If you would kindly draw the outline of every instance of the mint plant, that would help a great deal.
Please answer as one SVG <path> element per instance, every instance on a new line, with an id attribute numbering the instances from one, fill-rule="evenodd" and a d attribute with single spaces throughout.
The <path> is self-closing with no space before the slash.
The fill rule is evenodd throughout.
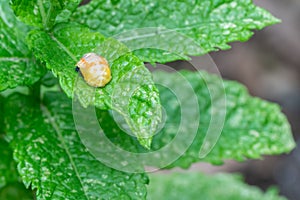
<path id="1" fill-rule="evenodd" d="M 229 159 L 240 161 L 260 158 L 264 155 L 282 154 L 291 151 L 295 146 L 289 124 L 278 105 L 250 96 L 245 87 L 236 82 L 223 80 L 218 76 L 202 71 L 182 71 L 175 73 L 156 71 L 151 74 L 144 63 L 164 63 L 177 60 L 189 60 L 191 56 L 199 56 L 219 49 L 224 50 L 230 48 L 229 43 L 235 41 L 246 41 L 251 37 L 254 29 L 260 29 L 280 21 L 266 11 L 254 5 L 251 0 L 231 1 L 221 0 L 217 1 L 203 0 L 199 2 L 190 1 L 124 1 L 111 1 L 93 0 L 82 7 L 79 0 L 32 0 L 28 1 L 14 0 L 9 1 L 0 0 L 0 145 L 1 152 L 0 173 L 0 199 L 184 199 L 283 199 L 272 189 L 263 194 L 259 189 L 243 184 L 241 179 L 231 175 L 220 175 L 213 177 L 197 174 L 148 175 L 143 167 L 165 168 L 169 169 L 176 167 L 187 168 L 196 161 L 220 164 Z M 112 80 L 104 88 L 89 87 L 73 68 L 83 55 L 90 52 L 96 53 L 108 59 L 112 73 Z M 93 111 L 95 119 L 86 111 Z M 105 134 L 98 141 L 99 132 Z M 216 192 L 212 187 L 223 187 Z M 100 125 L 101 129 L 94 129 L 95 124 Z"/>

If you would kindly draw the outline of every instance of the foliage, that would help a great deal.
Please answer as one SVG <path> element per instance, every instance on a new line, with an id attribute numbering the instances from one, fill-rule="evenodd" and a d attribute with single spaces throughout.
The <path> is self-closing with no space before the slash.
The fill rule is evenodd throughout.
<path id="1" fill-rule="evenodd" d="M 237 175 L 232 176 L 228 174 L 219 174 L 212 176 L 204 175 L 200 173 L 190 172 L 192 173 L 177 173 L 170 174 L 151 174 L 150 179 L 152 183 L 148 188 L 149 193 L 148 200 L 153 200 L 158 199 L 163 196 L 167 200 L 186 200 L 195 199 L 216 200 L 214 199 L 223 200 L 241 200 L 255 200 L 259 199 L 272 200 L 286 200 L 282 197 L 278 197 L 277 191 L 271 188 L 264 194 L 259 189 L 252 186 L 245 185 L 242 181 L 241 177 Z"/>
<path id="2" fill-rule="evenodd" d="M 98 121 L 109 140 L 118 147 L 134 153 L 150 153 L 165 148 L 178 134 L 180 139 L 168 149 L 167 153 L 157 154 L 157 160 L 162 161 L 173 155 L 178 155 L 179 159 L 164 166 L 154 164 L 153 167 L 187 167 L 198 161 L 220 164 L 227 159 L 242 161 L 248 158 L 259 158 L 263 155 L 279 154 L 290 151 L 295 146 L 288 122 L 278 106 L 250 96 L 244 87 L 235 82 L 225 81 L 214 75 L 204 72 L 182 71 L 178 73 L 156 72 L 151 74 L 143 62 L 165 62 L 182 59 L 220 49 L 229 49 L 228 42 L 248 40 L 254 29 L 260 29 L 279 21 L 266 11 L 254 5 L 250 0 L 234 1 L 221 0 L 185 1 L 176 0 L 150 1 L 109 1 L 95 0 L 84 6 L 79 6 L 80 0 L 33 0 L 29 1 L 13 0 L 0 0 L 0 92 L 0 147 L 1 151 L 0 174 L 0 199 L 146 199 L 149 179 L 146 173 L 121 172 L 98 161 L 83 144 L 79 132 L 79 127 L 74 123 L 73 112 L 74 101 L 79 100 L 84 110 L 95 106 Z M 245 191 L 257 199 L 281 199 L 276 195 L 268 192 L 264 195 L 256 189 L 250 188 L 228 175 L 214 178 L 196 174 L 186 175 L 175 174 L 169 177 L 151 176 L 149 195 L 153 198 L 173 183 L 184 192 L 187 199 L 194 199 L 194 195 L 200 195 L 186 189 L 194 185 L 203 185 L 200 199 L 221 193 L 213 193 L 210 185 L 222 184 L 231 185 L 239 191 Z M 74 69 L 76 64 L 83 55 L 89 52 L 94 52 L 106 58 L 110 64 L 113 80 L 103 88 L 91 88 Z M 213 132 L 222 134 L 216 144 L 209 144 L 211 138 L 207 132 L 212 127 Z M 231 199 L 231 194 L 237 199 L 243 199 L 242 193 L 234 192 L 222 197 Z M 210 125 L 211 118 L 217 118 L 224 128 L 219 130 L 216 124 Z M 177 185 L 186 177 L 187 188 Z M 158 82 L 171 86 L 174 90 L 154 84 Z M 174 191 L 169 197 L 178 197 Z M 124 130 L 131 132 L 130 137 Z M 115 112 L 122 118 L 116 118 Z M 157 185 L 162 180 L 164 185 Z M 159 128 L 163 128 L 154 136 Z M 177 94 L 183 97 L 179 100 Z"/>
<path id="3" fill-rule="evenodd" d="M 278 22 L 279 20 L 266 11 L 254 5 L 251 0 L 241 0 L 237 1 L 223 0 L 214 1 L 210 0 L 195 1 L 193 0 L 183 1 L 177 0 L 173 1 L 167 0 L 154 1 L 148 0 L 131 1 L 123 0 L 116 1 L 93 0 L 88 4 L 78 8 L 72 17 L 77 22 L 87 25 L 93 30 L 98 31 L 109 37 L 114 36 L 130 47 L 134 47 L 137 43 L 142 43 L 147 48 L 137 49 L 135 52 L 143 61 L 163 63 L 184 58 L 189 55 L 197 55 L 220 49 L 224 50 L 230 48 L 227 42 L 240 41 L 247 41 L 252 35 L 251 29 L 261 29 L 264 27 Z M 195 51 L 195 44 L 191 44 L 191 39 L 200 46 L 201 50 Z M 159 40 L 160 44 L 153 45 L 157 36 L 163 38 Z M 159 27 L 159 29 L 144 29 L 149 27 Z M 174 30 L 180 34 L 173 35 Z M 158 51 L 157 47 L 161 48 Z M 171 53 L 176 51 L 176 54 Z M 172 50 L 171 52 L 165 50 Z"/>
<path id="4" fill-rule="evenodd" d="M 33 193 L 27 190 L 26 189 L 25 187 L 21 182 L 18 175 L 16 162 L 12 159 L 12 152 L 10 148 L 9 149 L 9 144 L 2 138 L 4 137 L 0 137 L 0 149 L 1 153 L 0 172 L 0 199 L 7 200 L 16 200 L 14 199 L 26 200 L 33 199 Z"/>
<path id="5" fill-rule="evenodd" d="M 88 29 L 74 23 L 63 23 L 56 26 L 50 34 L 40 30 L 35 30 L 30 33 L 27 40 L 30 47 L 38 58 L 46 63 L 47 68 L 51 69 L 54 74 L 59 77 L 60 85 L 69 97 L 75 92 L 80 98 L 82 103 L 86 106 L 93 104 L 102 109 L 112 109 L 122 114 L 139 140 L 146 148 L 150 148 L 152 134 L 146 130 L 154 130 L 160 120 L 160 108 L 158 92 L 151 78 L 151 75 L 142 62 L 120 43 L 116 40 L 104 38 L 101 34 L 92 32 Z M 112 70 L 113 78 L 111 82 L 104 88 L 97 88 L 95 92 L 88 85 L 77 80 L 78 74 L 74 72 L 74 68 L 78 60 L 87 52 L 95 52 L 105 57 L 110 64 Z M 135 96 L 135 102 L 129 111 L 127 104 L 131 96 Z"/>
<path id="6" fill-rule="evenodd" d="M 60 93 L 46 93 L 44 100 L 40 105 L 33 101 L 31 97 L 15 94 L 9 97 L 5 112 L 9 126 L 7 128 L 7 135 L 14 150 L 15 158 L 19 164 L 18 169 L 21 177 L 27 188 L 30 184 L 33 189 L 37 189 L 37 198 L 40 199 L 98 199 L 102 198 L 107 199 L 127 198 L 132 199 L 140 199 L 144 197 L 146 193 L 144 184 L 148 181 L 143 176 L 138 174 L 134 175 L 123 173 L 105 166 L 91 156 L 80 142 L 73 123 L 70 101 Z M 113 184 L 111 180 L 118 180 L 118 184 Z M 14 121 L 18 116 L 22 121 Z M 134 192 L 136 188 L 140 192 Z"/>
<path id="7" fill-rule="evenodd" d="M 218 88 L 219 77 L 205 72 L 200 72 L 196 73 L 188 71 L 181 71 L 180 73 L 191 85 L 196 95 L 199 107 L 200 117 L 197 132 L 193 142 L 182 156 L 167 168 L 176 167 L 188 168 L 191 164 L 199 161 L 203 161 L 215 164 L 221 164 L 226 160 L 233 159 L 239 161 L 243 161 L 248 158 L 256 159 L 260 159 L 262 155 L 277 154 L 289 151 L 295 145 L 290 133 L 290 127 L 286 118 L 281 112 L 279 106 L 250 96 L 245 88 L 238 83 L 233 81 L 223 81 L 226 97 L 226 112 L 224 122 L 219 140 L 209 154 L 203 158 L 199 158 L 199 151 L 208 130 L 212 126 L 211 122 L 212 116 L 211 112 L 216 104 L 218 105 L 222 98 L 222 88 Z M 162 130 L 154 137 L 152 146 L 153 150 L 158 150 L 171 143 L 174 138 L 181 134 L 173 130 L 178 130 L 182 115 L 178 115 L 185 102 L 192 98 L 194 94 L 184 93 L 187 90 L 182 83 L 177 73 L 169 73 L 161 71 L 154 72 L 157 81 L 162 84 L 167 85 L 174 85 L 171 89 L 163 87 L 159 87 L 161 102 L 168 117 Z M 109 127 L 116 127 L 114 130 L 114 135 L 122 135 L 114 139 L 115 144 L 127 148 L 135 143 L 133 138 L 127 137 L 122 130 L 118 128 L 112 117 L 108 113 L 101 111 L 98 118 L 102 125 L 102 127 L 106 133 L 111 132 Z M 192 135 L 193 127 L 187 125 L 184 127 L 187 131 L 182 133 L 180 144 L 172 146 L 167 153 L 171 156 L 179 149 L 178 145 L 188 143 L 189 135 Z M 197 118 L 198 113 L 194 112 L 195 108 L 190 106 L 186 120 L 190 125 L 193 120 Z M 214 98 L 208 96 L 209 92 L 209 88 L 214 88 L 218 91 Z M 179 102 L 174 91 L 179 91 L 183 93 L 184 99 Z M 222 110 L 216 109 L 213 115 L 222 117 Z M 133 148 L 127 150 L 135 151 Z M 164 78 L 168 75 L 168 79 Z M 272 137 L 269 136 L 272 132 Z"/>
<path id="8" fill-rule="evenodd" d="M 9 6 L 4 0 L 1 0 L 0 9 L 0 39 L 1 37 L 0 44 L 1 47 L 0 52 L 0 91 L 4 90 L 8 88 L 12 88 L 16 87 L 20 85 L 25 85 L 29 86 L 36 82 L 45 72 L 44 68 L 37 63 L 32 53 L 28 48 L 26 44 L 25 39 L 26 35 L 30 29 L 30 28 L 21 22 L 17 20 Z"/>

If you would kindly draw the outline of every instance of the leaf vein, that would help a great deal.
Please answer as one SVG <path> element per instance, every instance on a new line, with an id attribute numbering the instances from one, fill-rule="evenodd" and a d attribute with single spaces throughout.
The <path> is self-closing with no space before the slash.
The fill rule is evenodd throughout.
<path id="1" fill-rule="evenodd" d="M 13 62 L 21 62 L 19 61 L 24 62 L 28 62 L 31 60 L 29 58 L 15 57 L 0 57 L 0 62 L 10 61 Z"/>
<path id="2" fill-rule="evenodd" d="M 42 0 L 38 0 L 38 5 L 40 12 L 42 20 L 42 21 L 44 28 L 47 27 L 47 19 L 46 14 L 44 9 Z"/>
<path id="3" fill-rule="evenodd" d="M 50 35 L 51 39 L 57 43 L 60 48 L 64 51 L 76 62 L 77 60 L 76 56 L 63 44 L 53 35 Z"/>
<path id="4" fill-rule="evenodd" d="M 88 196 L 86 191 L 82 180 L 78 171 L 75 163 L 72 157 L 68 147 L 67 146 L 63 136 L 59 128 L 59 127 L 52 116 L 51 115 L 50 111 L 46 107 L 42 105 L 41 108 L 43 112 L 49 120 L 51 125 L 54 129 L 57 134 L 68 157 L 69 157 L 70 163 L 75 172 L 77 179 L 78 177 L 78 181 L 79 181 L 85 196 L 87 200 L 89 200 Z"/>

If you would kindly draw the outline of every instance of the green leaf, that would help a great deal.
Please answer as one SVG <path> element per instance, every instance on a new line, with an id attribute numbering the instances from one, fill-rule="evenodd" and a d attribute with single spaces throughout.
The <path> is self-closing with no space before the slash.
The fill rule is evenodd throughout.
<path id="1" fill-rule="evenodd" d="M 4 98 L 1 94 L 0 96 L 0 114 L 1 112 L 0 117 L 0 136 L 1 138 L 2 134 L 4 134 Z"/>
<path id="2" fill-rule="evenodd" d="M 162 196 L 164 200 L 192 200 L 196 199 L 215 200 L 258 200 L 256 199 L 265 200 L 283 200 L 287 199 L 278 195 L 276 189 L 271 188 L 264 193 L 258 188 L 253 186 L 249 186 L 242 182 L 241 177 L 237 175 L 222 174 L 212 175 L 204 175 L 200 173 L 192 172 L 187 173 L 183 173 L 163 174 L 159 173 L 155 174 L 151 174 L 150 179 L 150 184 L 148 188 L 148 199 L 150 200 L 161 199 Z"/>
<path id="3" fill-rule="evenodd" d="M 56 85 L 58 85 L 58 79 L 55 77 L 54 77 L 53 73 L 49 72 L 41 79 L 41 81 L 42 85 L 46 87 L 52 87 Z"/>
<path id="4" fill-rule="evenodd" d="M 24 22 L 29 25 L 36 26 L 40 28 L 47 30 L 51 29 L 55 23 L 59 22 L 66 21 L 68 18 L 77 7 L 81 1 L 79 0 L 33 0 L 29 1 L 17 0 L 11 0 L 11 6 L 17 16 Z"/>
<path id="5" fill-rule="evenodd" d="M 8 144 L 0 134 L 0 150 L 1 154 L 0 165 L 0 199 L 7 200 L 26 200 L 33 199 L 32 192 L 31 190 L 26 190 L 26 189 L 22 183 L 20 183 L 19 175 L 18 175 L 16 162 L 13 159 L 13 154 Z M 2 110 L 1 113 L 3 113 Z M 2 106 L 2 101 L 1 104 Z"/>
<path id="6" fill-rule="evenodd" d="M 28 26 L 23 24 L 17 20 L 8 4 L 8 1 L 2 0 L 0 2 L 0 91 L 4 90 L 8 88 L 14 88 L 20 85 L 26 85 L 28 86 L 34 83 L 45 73 L 45 69 L 41 66 L 37 64 L 33 56 L 26 45 L 25 40 L 26 35 L 29 30 Z"/>
<path id="7" fill-rule="evenodd" d="M 33 200 L 34 198 L 32 193 L 34 193 L 31 191 L 26 189 L 22 183 L 17 182 L 8 185 L 0 190 L 0 199 L 3 200 Z"/>
<path id="8" fill-rule="evenodd" d="M 17 165 L 15 161 L 13 159 L 13 153 L 8 143 L 5 141 L 4 137 L 4 99 L 0 94 L 0 114 L 1 112 L 0 119 L 0 150 L 1 154 L 0 165 L 0 199 L 7 200 L 16 200 L 14 199 L 26 200 L 33 199 L 32 192 L 31 190 L 27 190 L 21 182 L 20 184 L 20 179 L 19 175 L 17 171 Z"/>
<path id="9" fill-rule="evenodd" d="M 252 34 L 251 30 L 256 29 L 261 29 L 266 26 L 279 22 L 279 20 L 266 11 L 254 5 L 251 0 L 242 0 L 238 1 L 220 0 L 216 1 L 208 0 L 197 1 L 191 0 L 187 1 L 175 0 L 148 0 L 132 1 L 122 0 L 116 1 L 92 0 L 89 4 L 79 7 L 73 15 L 73 20 L 86 25 L 92 29 L 98 31 L 107 36 L 114 36 L 119 40 L 125 44 L 132 50 L 136 50 L 135 54 L 145 61 L 162 63 L 179 59 L 187 59 L 187 56 L 204 54 L 208 52 L 220 49 L 224 50 L 230 48 L 228 42 L 239 41 L 245 41 L 249 39 Z"/>
<path id="10" fill-rule="evenodd" d="M 224 86 L 218 84 L 220 78 L 214 75 L 203 72 L 196 73 L 187 71 L 180 72 L 192 86 L 198 99 L 198 103 L 200 111 L 200 117 L 198 133 L 189 149 L 184 153 L 182 157 L 172 165 L 175 166 L 187 167 L 191 164 L 200 160 L 210 162 L 214 164 L 220 164 L 227 159 L 232 159 L 242 161 L 248 158 L 261 158 L 261 155 L 268 155 L 279 154 L 291 151 L 295 146 L 289 123 L 278 105 L 250 96 L 246 88 L 237 82 L 229 81 L 223 81 Z M 209 138 L 210 136 L 206 134 L 211 127 L 217 130 L 220 125 L 221 136 L 210 153 L 202 159 L 198 158 L 201 145 L 206 146 L 205 142 L 215 142 L 204 140 L 204 137 Z M 170 115 L 176 117 L 173 121 L 180 120 L 180 115 L 174 115 L 180 107 L 179 103 L 171 106 L 166 103 L 172 101 L 175 97 L 169 96 L 165 89 L 160 89 L 161 101 L 164 107 Z M 166 137 L 173 138 L 177 132 L 171 132 L 166 129 L 158 139 L 153 141 L 154 149 L 166 145 L 166 141 L 161 138 Z M 165 72 L 158 72 L 156 78 L 162 82 L 172 81 L 176 82 L 177 74 L 168 74 Z M 211 124 L 212 117 L 218 117 L 223 115 L 225 110 L 224 120 L 224 124 Z M 218 109 L 219 103 L 224 96 L 226 99 L 226 110 L 222 109 Z M 211 98 L 212 87 L 216 93 Z M 189 116 L 191 121 L 198 116 Z M 226 97 L 221 93 L 224 89 Z M 180 89 L 180 84 L 174 84 Z M 215 101 L 215 108 L 211 107 Z M 168 76 L 168 81 L 164 78 Z M 186 130 L 187 135 L 190 130 Z"/>
<path id="11" fill-rule="evenodd" d="M 182 71 L 179 73 L 169 73 L 160 71 L 153 74 L 156 82 L 166 87 L 159 87 L 161 102 L 165 112 L 165 121 L 163 129 L 153 137 L 152 150 L 158 154 L 154 167 L 178 167 L 187 168 L 192 164 L 200 161 L 208 162 L 214 164 L 222 164 L 224 160 L 232 160 L 243 161 L 249 158 L 254 159 L 261 158 L 262 155 L 270 155 L 279 154 L 291 151 L 295 146 L 288 121 L 280 109 L 278 105 L 250 96 L 245 87 L 236 82 L 230 81 L 224 81 L 215 75 L 210 74 L 203 71 L 197 72 Z M 113 120 L 109 113 L 104 111 L 98 111 L 98 118 L 105 133 L 112 136 L 114 144 L 128 151 L 137 152 L 144 152 L 143 150 L 132 147 L 136 144 L 134 140 L 126 135 Z M 163 166 L 161 163 L 165 163 L 175 156 L 176 154 L 180 158 L 171 164 Z M 226 103 L 224 108 L 221 106 L 223 97 Z M 196 97 L 196 104 L 191 101 L 190 100 Z M 188 84 L 192 86 L 192 90 L 188 89 Z M 163 151 L 163 148 L 168 148 L 168 151 Z M 187 84 L 181 80 L 186 79 Z M 114 127 L 113 131 L 110 127 Z"/>
<path id="12" fill-rule="evenodd" d="M 75 93 L 84 106 L 95 105 L 99 108 L 104 109 L 113 109 L 122 115 L 125 119 L 132 131 L 137 137 L 143 146 L 150 148 L 151 138 L 161 118 L 161 110 L 158 91 L 153 82 L 151 74 L 140 60 L 135 56 L 123 45 L 114 39 L 106 38 L 98 33 L 90 32 L 89 29 L 78 25 L 74 23 L 68 24 L 63 24 L 57 25 L 51 35 L 39 30 L 32 31 L 29 36 L 28 42 L 36 57 L 46 63 L 47 67 L 52 70 L 55 76 L 58 76 L 61 86 L 70 98 Z M 106 58 L 110 65 L 112 73 L 112 81 L 103 88 L 95 88 L 88 86 L 74 69 L 76 64 L 85 53 L 94 52 Z"/>
<path id="13" fill-rule="evenodd" d="M 80 139 L 77 134 L 72 116 L 72 102 L 62 93 L 46 93 L 42 104 L 35 102 L 31 97 L 15 94 L 10 97 L 5 106 L 8 136 L 11 144 L 14 150 L 14 155 L 17 162 L 19 172 L 25 185 L 37 190 L 36 194 L 38 199 L 141 199 L 145 199 L 146 191 L 145 184 L 148 180 L 144 174 L 131 174 L 118 171 L 104 165 L 93 158 L 82 144 Z"/>
<path id="14" fill-rule="evenodd" d="M 200 160 L 207 161 L 216 164 L 221 164 L 223 160 L 232 159 L 242 161 L 248 158 L 261 158 L 261 155 L 268 155 L 279 154 L 291 151 L 295 146 L 289 123 L 278 105 L 250 96 L 246 88 L 237 82 L 229 81 L 223 81 L 224 88 L 218 88 L 222 86 L 217 84 L 221 79 L 215 75 L 212 75 L 205 72 L 196 73 L 185 71 L 180 72 L 192 86 L 198 99 L 200 117 L 198 133 L 192 144 L 182 157 L 173 164 L 175 166 L 187 167 L 191 164 Z M 214 126 L 220 126 L 221 136 L 210 153 L 203 159 L 198 158 L 201 145 L 206 146 L 205 142 L 209 143 L 215 141 L 204 141 L 204 137 L 209 138 L 208 131 L 211 126 L 216 129 Z M 161 101 L 165 109 L 172 114 L 180 108 L 180 104 L 169 106 L 167 103 L 176 97 L 169 96 L 165 89 L 160 90 L 161 97 Z M 173 128 L 170 124 L 170 128 L 167 127 L 158 140 L 153 141 L 154 145 L 154 149 L 164 146 L 167 142 L 161 139 L 167 136 L 172 138 L 176 135 L 172 130 Z M 225 110 L 226 113 L 223 127 L 219 124 L 211 124 L 212 117 L 222 116 Z M 218 102 L 221 102 L 223 89 L 225 90 L 226 100 L 226 110 L 222 109 L 218 109 Z M 177 74 L 169 74 L 169 80 L 172 80 L 175 86 L 180 88 L 180 84 L 176 82 Z M 166 72 L 161 72 L 157 74 L 157 80 L 164 81 L 167 74 Z M 221 95 L 215 94 L 214 99 L 210 98 L 211 88 L 213 88 Z M 190 115 L 188 121 L 192 121 L 197 116 Z M 213 108 L 212 102 L 217 102 Z M 176 116 L 178 120 L 181 116 Z M 188 127 L 189 124 L 182 125 Z M 190 132 L 187 129 L 186 134 Z"/>
<path id="15" fill-rule="evenodd" d="M 0 136 L 0 150 L 1 154 L 0 167 L 0 189 L 9 184 L 10 183 L 18 182 L 18 175 L 17 171 L 16 164 L 13 159 L 12 151 L 11 150 L 8 143 L 6 142 L 2 136 Z"/>

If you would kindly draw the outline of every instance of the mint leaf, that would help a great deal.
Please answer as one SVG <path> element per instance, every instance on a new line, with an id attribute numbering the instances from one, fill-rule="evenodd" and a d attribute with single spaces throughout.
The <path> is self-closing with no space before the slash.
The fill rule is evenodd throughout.
<path id="1" fill-rule="evenodd" d="M 5 200 L 30 200 L 34 199 L 32 192 L 32 191 L 26 189 L 22 183 L 17 182 L 8 185 L 1 189 L 0 190 L 0 199 Z"/>
<path id="2" fill-rule="evenodd" d="M 9 145 L 0 134 L 0 150 L 1 154 L 0 165 L 0 199 L 7 200 L 13 200 L 17 199 L 24 200 L 28 200 L 33 199 L 32 192 L 32 191 L 26 189 L 22 183 L 20 183 L 19 176 L 17 170 L 17 165 L 13 159 L 13 154 L 9 146 Z M 2 107 L 2 103 L 1 101 L 1 105 Z M 3 113 L 2 111 L 1 109 L 1 113 Z"/>
<path id="3" fill-rule="evenodd" d="M 5 106 L 8 136 L 11 145 L 14 150 L 14 155 L 18 165 L 18 170 L 25 185 L 37 190 L 36 194 L 38 199 L 110 199 L 145 199 L 146 192 L 145 183 L 147 183 L 147 177 L 142 174 L 133 174 L 125 173 L 109 168 L 93 158 L 82 144 L 80 139 L 77 134 L 72 116 L 72 102 L 62 93 L 54 93 L 46 93 L 42 104 L 37 103 L 30 97 L 17 94 L 12 95 L 8 100 Z"/>
<path id="4" fill-rule="evenodd" d="M 11 0 L 11 6 L 17 16 L 24 22 L 29 25 L 36 26 L 40 28 L 47 30 L 51 29 L 55 23 L 59 22 L 64 21 L 71 15 L 74 10 L 79 4 L 82 1 L 78 0 L 34 0 L 30 1 L 16 0 Z"/>
<path id="5" fill-rule="evenodd" d="M 219 1 L 204 0 L 200 1 L 162 0 L 151 1 L 145 0 L 137 1 L 125 1 L 127 0 L 114 1 L 92 0 L 89 4 L 79 7 L 73 15 L 73 20 L 86 25 L 92 29 L 98 31 L 107 36 L 114 36 L 119 40 L 124 43 L 132 50 L 136 50 L 135 54 L 145 61 L 150 62 L 160 62 L 162 63 L 179 59 L 187 59 L 187 56 L 204 54 L 208 52 L 220 49 L 224 50 L 230 48 L 228 42 L 239 41 L 247 41 L 252 35 L 251 29 L 261 29 L 266 26 L 279 22 L 279 20 L 266 11 L 254 5 L 251 0 L 229 1 L 225 0 Z M 195 46 L 199 46 L 201 50 L 195 50 Z M 185 40 L 195 41 L 194 44 Z M 158 27 L 156 29 L 151 27 Z M 158 41 L 161 43 L 154 43 Z"/>
<path id="6" fill-rule="evenodd" d="M 4 140 L 2 136 L 0 136 L 0 150 L 1 154 L 0 167 L 0 189 L 9 184 L 10 183 L 18 182 L 18 174 L 16 168 L 16 163 L 14 162 L 12 153 L 9 147 L 9 144 Z"/>
<path id="7" fill-rule="evenodd" d="M 220 164 L 227 159 L 232 159 L 242 161 L 248 158 L 259 158 L 263 155 L 267 155 L 278 154 L 290 151 L 296 146 L 292 136 L 290 126 L 286 118 L 282 113 L 278 105 L 250 96 L 245 87 L 236 82 L 230 81 L 224 81 L 224 86 L 226 98 L 226 114 L 224 123 L 220 137 L 212 150 L 207 156 L 202 159 L 198 158 L 201 145 L 206 145 L 205 142 L 211 142 L 204 139 L 209 128 L 212 117 L 222 116 L 225 110 L 212 108 L 212 101 L 219 102 L 224 97 L 220 92 L 220 95 L 215 95 L 214 99 L 210 99 L 210 92 L 207 88 L 214 88 L 215 91 L 222 91 L 221 85 L 217 84 L 220 78 L 216 76 L 203 71 L 198 73 L 186 71 L 180 72 L 192 86 L 198 98 L 198 103 L 200 111 L 200 117 L 198 133 L 190 147 L 172 166 L 188 167 L 193 163 L 201 160 L 215 164 Z M 169 94 L 168 89 L 160 88 L 161 102 L 166 111 L 172 118 L 169 125 L 171 128 L 166 127 L 164 131 L 153 140 L 153 149 L 164 147 L 169 141 L 163 140 L 164 136 L 171 139 L 177 134 L 174 130 L 172 133 L 172 127 L 176 127 L 177 121 L 180 120 L 180 115 L 176 115 L 178 109 L 180 109 L 180 104 L 173 100 L 177 98 Z M 176 87 L 180 88 L 181 84 L 176 84 L 177 75 L 159 71 L 156 75 L 158 81 L 162 82 L 173 81 Z M 190 115 L 191 123 L 197 116 Z M 189 134 L 189 129 L 187 129 L 183 134 Z M 215 129 L 216 124 L 211 124 Z M 172 106 L 167 102 L 173 102 Z M 164 79 L 168 75 L 168 80 Z"/>
<path id="8" fill-rule="evenodd" d="M 57 86 L 59 85 L 58 80 L 56 77 L 54 77 L 53 73 L 49 71 L 43 78 L 42 76 L 41 83 L 42 85 L 46 87 L 50 87 Z"/>
<path id="9" fill-rule="evenodd" d="M 24 85 L 28 86 L 34 83 L 45 73 L 45 69 L 41 66 L 37 64 L 33 56 L 26 45 L 25 40 L 26 35 L 30 28 L 17 20 L 8 4 L 8 1 L 1 1 L 0 4 L 0 91 L 4 90 L 8 88 L 14 88 L 20 85 Z"/>
<path id="10" fill-rule="evenodd" d="M 83 27 L 74 23 L 68 24 L 64 23 L 59 25 L 54 28 L 53 33 L 49 34 L 38 30 L 32 31 L 29 35 L 28 42 L 36 57 L 46 63 L 47 68 L 51 69 L 55 76 L 58 76 L 61 86 L 70 98 L 74 92 L 84 106 L 95 105 L 101 109 L 113 109 L 123 116 L 131 129 L 133 133 L 146 148 L 150 148 L 151 138 L 161 118 L 161 109 L 159 99 L 159 94 L 153 82 L 151 74 L 140 60 L 135 56 L 123 45 L 114 39 L 106 38 L 98 33 L 90 32 L 88 28 Z M 110 65 L 112 73 L 112 81 L 102 88 L 95 88 L 88 86 L 74 69 L 76 64 L 85 53 L 94 52 L 102 56 L 107 59 Z"/>
<path id="11" fill-rule="evenodd" d="M 5 100 L 3 96 L 1 94 L 0 96 L 0 113 L 2 113 L 0 116 L 0 137 L 1 137 L 3 133 L 4 135 L 4 102 Z"/>
<path id="12" fill-rule="evenodd" d="M 0 114 L 1 112 L 0 119 L 0 150 L 1 154 L 0 165 L 0 199 L 9 200 L 13 200 L 17 199 L 24 200 L 28 200 L 33 199 L 32 192 L 31 190 L 27 190 L 21 182 L 20 184 L 20 179 L 17 170 L 17 165 L 15 161 L 13 159 L 13 155 L 12 151 L 9 146 L 9 144 L 5 141 L 4 136 L 4 103 L 4 99 L 1 95 L 0 98 Z"/>
<path id="13" fill-rule="evenodd" d="M 288 152 L 296 146 L 292 136 L 289 123 L 281 111 L 278 105 L 250 96 L 245 87 L 236 82 L 230 81 L 224 81 L 220 84 L 221 79 L 215 75 L 210 74 L 203 71 L 197 72 L 182 71 L 178 74 L 159 71 L 154 73 L 155 81 L 165 86 L 173 86 L 171 88 L 165 87 L 159 87 L 161 102 L 166 114 L 162 130 L 153 137 L 152 150 L 157 153 L 156 160 L 153 167 L 165 167 L 169 168 L 176 167 L 188 168 L 192 164 L 200 161 L 215 164 L 222 164 L 224 160 L 233 160 L 242 161 L 248 159 L 254 159 L 261 158 L 262 155 L 270 155 Z M 122 131 L 107 111 L 98 111 L 98 119 L 103 130 L 116 146 L 130 152 L 145 153 L 144 151 L 138 148 L 136 142 Z M 218 119 L 223 117 L 224 111 L 221 106 L 218 107 L 222 102 L 223 97 L 226 101 L 226 112 L 224 116 L 224 121 Z M 220 130 L 220 137 L 217 138 L 207 135 L 209 128 L 213 128 L 210 134 L 218 134 Z M 178 159 L 174 162 L 164 166 L 160 163 L 166 163 L 172 159 L 176 154 Z M 182 80 L 182 75 L 192 87 L 192 92 Z M 189 103 L 196 96 L 196 105 Z M 214 89 L 214 95 L 212 95 L 210 89 Z M 201 154 L 203 150 L 208 154 Z M 164 148 L 168 148 L 168 151 L 163 151 Z M 218 120 L 212 121 L 213 117 Z M 179 98 L 183 95 L 183 99 Z"/>
<path id="14" fill-rule="evenodd" d="M 272 188 L 268 189 L 264 194 L 258 187 L 250 186 L 242 182 L 242 178 L 238 175 L 221 174 L 213 175 L 204 175 L 200 173 L 191 172 L 187 173 L 180 173 L 176 173 L 168 174 L 150 174 L 150 184 L 148 188 L 148 199 L 159 199 L 163 196 L 165 200 L 183 200 L 181 199 L 190 200 L 198 199 L 213 200 L 217 199 L 220 200 L 258 200 L 256 199 L 265 200 L 285 200 L 286 198 L 279 196 L 277 191 Z"/>

